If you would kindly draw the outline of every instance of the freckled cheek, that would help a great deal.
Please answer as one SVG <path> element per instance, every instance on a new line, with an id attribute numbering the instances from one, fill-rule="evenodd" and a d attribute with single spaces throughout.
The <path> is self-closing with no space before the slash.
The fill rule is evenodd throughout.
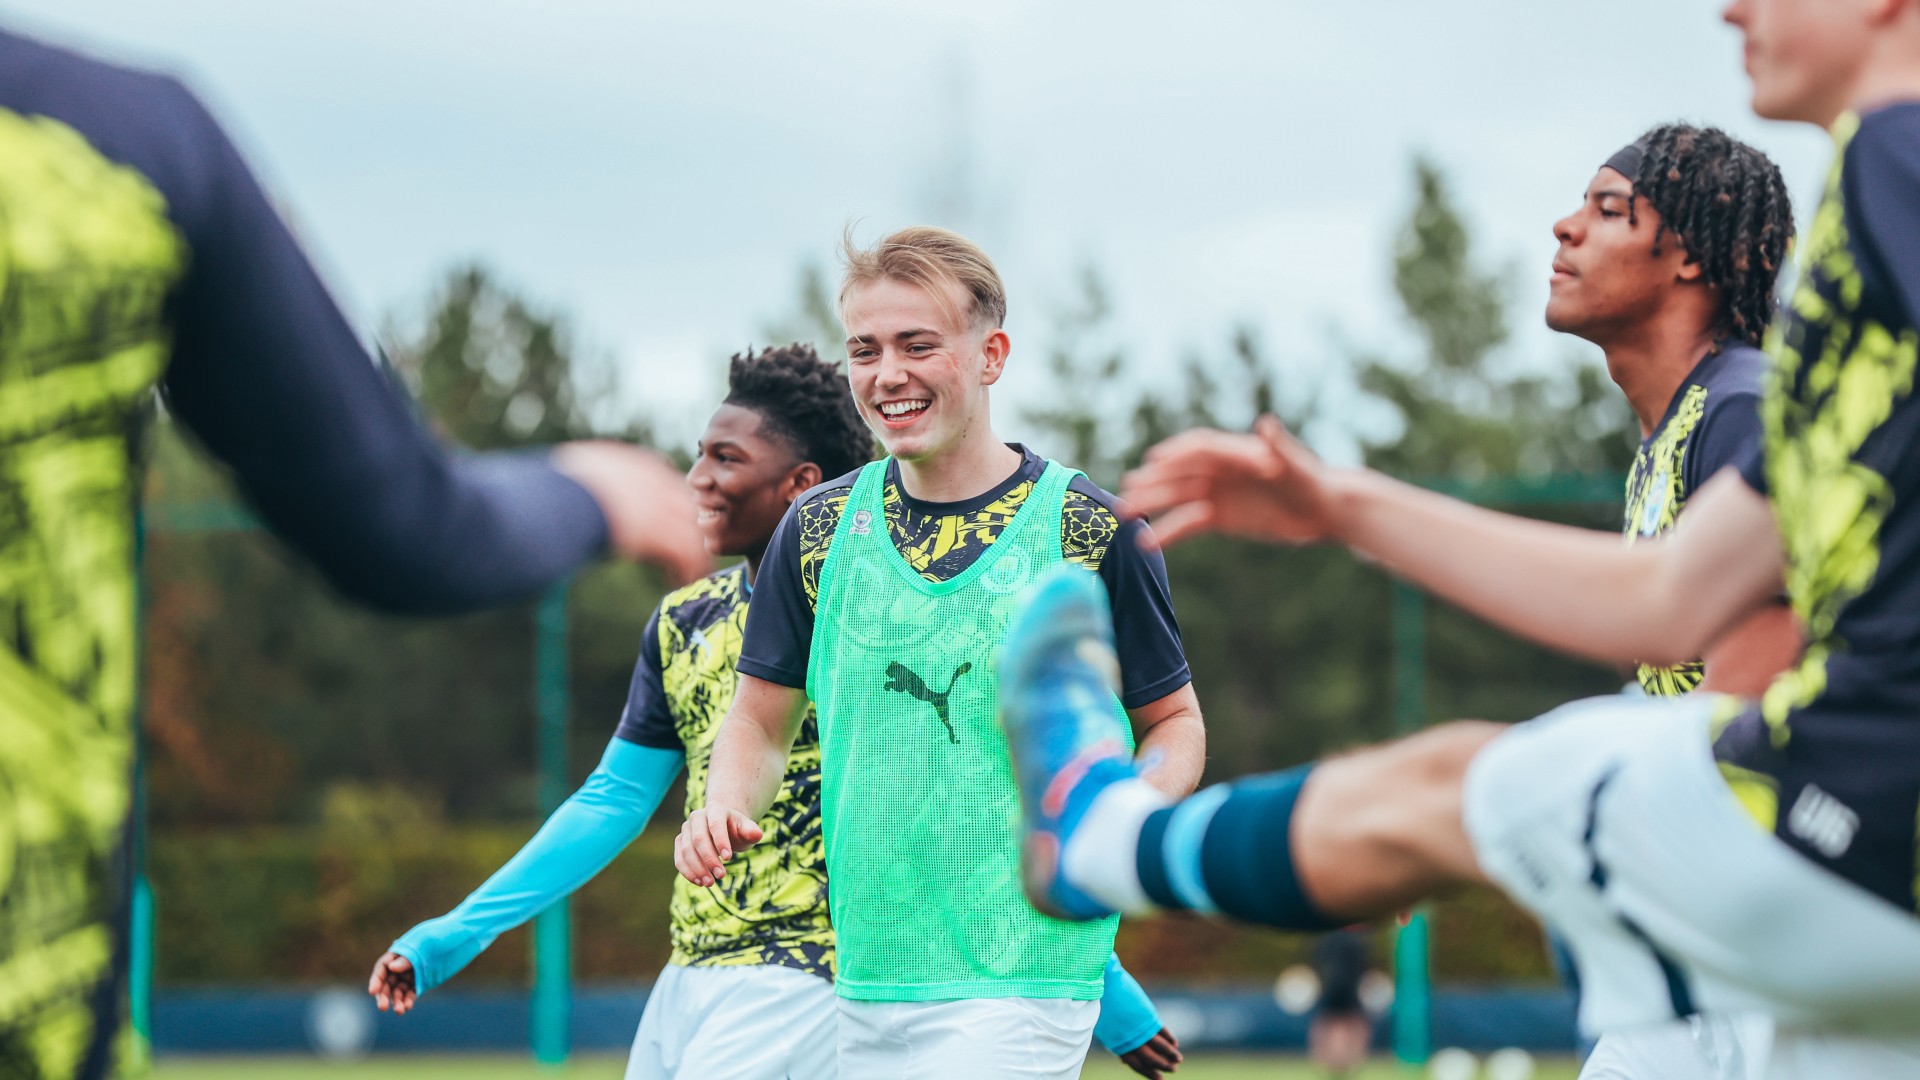
<path id="1" fill-rule="evenodd" d="M 921 380 L 926 389 L 936 394 L 958 392 L 964 388 L 967 381 L 968 369 L 962 361 L 952 356 L 941 356 L 932 363 L 925 365 L 920 372 Z"/>

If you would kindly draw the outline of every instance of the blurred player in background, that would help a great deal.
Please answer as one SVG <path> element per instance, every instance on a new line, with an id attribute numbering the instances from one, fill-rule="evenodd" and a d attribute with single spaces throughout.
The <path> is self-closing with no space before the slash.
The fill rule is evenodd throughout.
<path id="1" fill-rule="evenodd" d="M 1210 529 L 1292 543 L 1339 541 L 1513 631 L 1598 660 L 1672 665 L 1698 656 L 1786 589 L 1809 642 L 1801 660 L 1754 701 L 1706 693 L 1665 700 L 1591 699 L 1514 728 L 1468 722 L 1442 726 L 1398 743 L 1205 792 L 1176 805 L 1140 813 L 1146 794 L 1097 700 L 1107 684 L 1105 604 L 1091 581 L 1051 577 L 1008 634 L 1005 710 L 1028 812 L 1029 892 L 1045 908 L 1082 919 L 1155 907 L 1193 908 L 1299 930 L 1375 916 L 1460 883 L 1491 880 L 1537 913 L 1566 940 L 1580 977 L 1582 1026 L 1603 1033 L 1692 1016 L 1767 1012 L 1778 1024 L 1762 1068 L 1769 1077 L 1920 1076 L 1920 723 L 1920 401 L 1913 396 L 1920 332 L 1920 0 L 1735 0 L 1726 17 L 1744 31 L 1757 112 L 1828 127 L 1840 151 L 1822 205 L 1803 243 L 1804 275 L 1772 334 L 1761 453 L 1705 485 L 1672 535 L 1620 549 L 1617 539 L 1475 509 L 1366 472 L 1325 467 L 1269 419 L 1254 437 L 1194 431 L 1156 449 L 1125 491 L 1170 542 Z"/>
<path id="2" fill-rule="evenodd" d="M 1362 1000 L 1360 993 L 1370 950 L 1365 932 L 1350 928 L 1322 935 L 1313 942 L 1309 961 L 1320 990 L 1310 1022 L 1308 1042 L 1310 1058 L 1331 1078 L 1349 1077 L 1365 1063 L 1372 1037 L 1373 1021 Z"/>
<path id="3" fill-rule="evenodd" d="M 689 809 L 702 804 L 713 737 L 733 695 L 741 638 L 758 570 L 777 523 L 800 493 L 872 459 L 873 439 L 852 403 L 845 378 L 806 346 L 795 345 L 732 358 L 728 397 L 708 421 L 689 477 L 709 553 L 743 560 L 666 596 L 647 623 L 622 720 L 597 769 L 513 859 L 451 912 L 408 930 L 376 964 L 368 987 L 381 1009 L 409 1012 L 417 996 L 445 982 L 505 933 L 584 885 L 639 835 L 684 766 Z M 671 959 L 648 997 L 627 1069 L 628 1080 L 680 1077 L 830 1078 L 836 1075 L 833 949 L 820 821 L 820 755 L 816 725 L 808 716 L 787 760 L 779 794 L 767 814 L 766 844 L 744 853 L 721 890 L 700 890 L 675 874 Z"/>
<path id="4" fill-rule="evenodd" d="M 704 571 L 706 561 L 683 480 L 659 457 L 615 443 L 569 444 L 550 453 L 453 455 L 422 430 L 402 393 L 374 366 L 221 129 L 180 82 L 101 63 L 0 31 L 0 608 L 0 1076 L 36 1080 L 102 1077 L 135 1052 L 123 1019 L 136 661 L 134 522 L 155 385 L 162 386 L 171 412 L 225 465 L 266 524 L 351 598 L 388 611 L 437 614 L 472 610 L 529 598 L 605 550 L 661 563 L 683 580 Z"/>
<path id="5" fill-rule="evenodd" d="M 1163 560 L 1134 543 L 1143 526 L 1120 521 L 1111 497 L 1075 472 L 994 435 L 988 397 L 1009 355 L 1004 288 L 989 258 L 972 243 L 946 230 L 913 227 L 860 251 L 848 243 L 841 299 L 854 401 L 890 457 L 808 491 L 788 513 L 771 541 L 740 653 L 740 686 L 716 742 L 704 807 L 690 814 L 676 851 L 677 866 L 695 884 L 726 889 L 729 863 L 748 858 L 811 700 L 816 704 L 823 762 L 823 806 L 838 966 L 840 1070 L 849 1080 L 992 1076 L 1077 1077 L 1089 1047 L 1111 963 L 1114 921 L 1081 927 L 1043 918 L 1023 902 L 1013 855 L 1019 801 L 998 725 L 993 657 L 1018 593 L 1049 568 L 1066 562 L 1097 573 L 1113 594 L 1127 677 L 1118 698 L 1102 697 L 1118 724 L 1130 718 L 1142 752 L 1160 761 L 1146 777 L 1169 797 L 1191 790 L 1203 766 L 1204 734 L 1168 593 Z M 1145 1022 L 1136 1069 L 1154 1075 L 1179 1061 L 1171 1035 Z"/>

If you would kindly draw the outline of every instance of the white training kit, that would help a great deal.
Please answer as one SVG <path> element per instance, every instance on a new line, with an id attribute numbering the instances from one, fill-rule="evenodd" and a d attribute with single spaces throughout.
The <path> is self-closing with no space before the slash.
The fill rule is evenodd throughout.
<path id="1" fill-rule="evenodd" d="M 650 992 L 630 1056 L 624 1080 L 832 1080 L 836 1075 L 836 999 L 832 983 L 819 976 L 776 965 L 691 967 L 668 965 Z"/>
<path id="2" fill-rule="evenodd" d="M 1920 919 L 1814 865 L 1763 830 L 1738 802 L 1711 757 L 1710 721 L 1721 700 L 1710 694 L 1676 699 L 1599 698 L 1570 704 L 1496 737 L 1470 764 L 1463 794 L 1463 820 L 1482 868 L 1513 897 L 1543 919 L 1565 942 L 1579 977 L 1581 1026 L 1594 1034 L 1664 1024 L 1694 1013 L 1717 1017 L 1759 1013 L 1775 1019 L 1774 1035 L 1745 1077 L 1920 1077 Z"/>
<path id="3" fill-rule="evenodd" d="M 977 1080 L 984 1077 L 1009 1080 L 1071 1080 L 1081 1075 L 1101 1003 L 1063 999 L 1004 998 L 922 1002 L 874 1002 L 839 1000 L 839 1071 L 844 1080 Z"/>

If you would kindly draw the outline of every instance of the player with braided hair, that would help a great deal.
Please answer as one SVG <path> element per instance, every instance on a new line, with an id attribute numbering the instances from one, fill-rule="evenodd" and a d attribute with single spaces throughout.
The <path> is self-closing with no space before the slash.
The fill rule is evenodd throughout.
<path id="1" fill-rule="evenodd" d="M 1700 266 L 1700 282 L 1717 293 L 1720 304 L 1719 336 L 1758 346 L 1776 311 L 1775 285 L 1793 234 L 1792 204 L 1778 167 L 1763 153 L 1716 128 L 1667 123 L 1648 132 L 1610 164 L 1634 185 L 1627 201 L 1628 225 L 1637 227 L 1642 201 L 1656 210 L 1652 255 L 1658 257 L 1669 234 L 1678 239 L 1689 261 Z"/>
<path id="2" fill-rule="evenodd" d="M 1634 408 L 1642 437 L 1626 490 L 1624 530 L 1629 543 L 1663 534 L 1675 526 L 1687 501 L 1709 478 L 1757 453 L 1762 431 L 1758 406 L 1768 359 L 1756 346 L 1774 308 L 1773 287 L 1793 230 L 1791 206 L 1777 168 L 1763 153 L 1715 129 L 1670 123 L 1655 128 L 1610 158 L 1596 173 L 1578 210 L 1559 221 L 1547 321 L 1550 327 L 1588 339 L 1604 349 L 1609 371 Z M 1620 1080 L 1655 1075 L 1672 1080 L 1711 1080 L 1725 1061 L 1750 1057 L 1766 1038 L 1763 1020 L 1682 1021 L 1603 1037 L 1585 1063 L 1582 1080 Z M 1784 602 L 1766 604 L 1699 658 L 1668 666 L 1639 665 L 1639 686 L 1652 697 L 1676 696 L 1697 689 L 1755 696 L 1800 654 L 1802 635 Z"/>
<path id="3" fill-rule="evenodd" d="M 1715 129 L 1668 123 L 1651 130 L 1601 165 L 1575 212 L 1558 221 L 1546 321 L 1551 328 L 1589 340 L 1604 350 L 1608 371 L 1635 411 L 1642 439 L 1626 491 L 1624 531 L 1629 542 L 1662 534 L 1675 524 L 1688 498 L 1715 474 L 1755 453 L 1761 435 L 1758 404 L 1768 360 L 1756 346 L 1774 308 L 1772 291 L 1793 231 L 1791 206 L 1777 167 L 1763 153 Z M 1652 695 L 1674 695 L 1700 687 L 1752 695 L 1800 652 L 1800 635 L 1784 605 L 1776 602 L 1715 643 L 1710 656 L 1668 666 L 1641 665 L 1638 681 Z"/>

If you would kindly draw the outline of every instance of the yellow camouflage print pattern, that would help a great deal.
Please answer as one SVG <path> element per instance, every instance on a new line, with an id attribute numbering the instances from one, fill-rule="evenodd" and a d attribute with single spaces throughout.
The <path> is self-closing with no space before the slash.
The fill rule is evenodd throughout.
<path id="1" fill-rule="evenodd" d="M 1846 645 L 1833 633 L 1840 611 L 1871 584 L 1880 566 L 1879 533 L 1894 499 L 1886 478 L 1856 457 L 1863 446 L 1912 392 L 1920 339 L 1911 327 L 1897 335 L 1860 309 L 1865 285 L 1850 246 L 1842 174 L 1847 145 L 1858 131 L 1859 119 L 1849 114 L 1835 126 L 1837 155 L 1821 205 L 1804 239 L 1804 266 L 1785 318 L 1776 321 L 1766 344 L 1776 363 L 1762 409 L 1768 491 L 1787 554 L 1787 588 L 1809 643 L 1800 663 L 1773 682 L 1762 699 L 1762 712 L 1775 748 L 1787 746 L 1789 713 L 1812 704 L 1826 688 L 1826 659 Z"/>
<path id="2" fill-rule="evenodd" d="M 711 889 L 697 888 L 676 874 L 671 905 L 671 963 L 688 966 L 778 965 L 833 978 L 834 936 L 829 917 L 821 815 L 821 761 L 817 723 L 810 708 L 793 747 L 780 793 L 760 823 L 766 834 L 761 843 L 736 854 L 723 879 Z M 704 804 L 713 739 L 733 699 L 748 607 L 743 566 L 735 566 L 669 594 L 662 602 L 657 623 L 663 689 L 687 758 L 686 813 Z"/>
<path id="3" fill-rule="evenodd" d="M 1679 404 L 1651 441 L 1638 450 L 1626 487 L 1624 531 L 1628 543 L 1666 533 L 1674 525 L 1686 499 L 1684 471 L 1691 436 L 1705 414 L 1708 389 L 1698 384 L 1690 386 Z M 1642 664 L 1637 667 L 1637 681 L 1647 694 L 1657 697 L 1677 696 L 1695 690 L 1703 680 L 1705 664 L 1697 660 L 1665 667 Z"/>
<path id="4" fill-rule="evenodd" d="M 82 1066 L 92 1045 L 113 1038 L 123 1061 L 138 1051 L 127 1031 L 102 1032 L 96 1014 L 112 1017 L 118 908 L 125 883 L 118 858 L 130 809 L 135 685 L 134 525 L 140 436 L 154 386 L 170 355 L 163 303 L 185 266 L 185 244 L 167 217 L 165 199 L 144 177 L 103 157 L 76 130 L 50 119 L 0 110 L 0 452 L 0 795 L 0 1076 L 22 1080 L 67 1080 Z"/>
<path id="5" fill-rule="evenodd" d="M 1717 761 L 1717 767 L 1729 789 L 1752 820 L 1768 833 L 1774 832 L 1778 823 L 1779 781 L 1763 772 L 1725 761 Z M 1714 701 L 1709 723 L 1710 744 L 1717 743 L 1724 731 L 1747 712 L 1748 703 L 1745 699 L 1723 694 Z"/>
<path id="6" fill-rule="evenodd" d="M 989 546 L 1012 521 L 1038 481 L 1024 481 L 973 513 L 958 515 L 927 515 L 909 508 L 896 483 L 888 482 L 882 500 L 891 539 L 909 564 L 929 581 L 944 581 L 960 575 Z M 1065 559 L 1097 572 L 1120 524 L 1112 511 L 1084 493 L 1068 490 L 1062 509 L 1061 547 Z M 810 606 L 817 603 L 819 577 L 852 486 L 823 492 L 802 506 L 799 512 L 801 577 Z"/>

